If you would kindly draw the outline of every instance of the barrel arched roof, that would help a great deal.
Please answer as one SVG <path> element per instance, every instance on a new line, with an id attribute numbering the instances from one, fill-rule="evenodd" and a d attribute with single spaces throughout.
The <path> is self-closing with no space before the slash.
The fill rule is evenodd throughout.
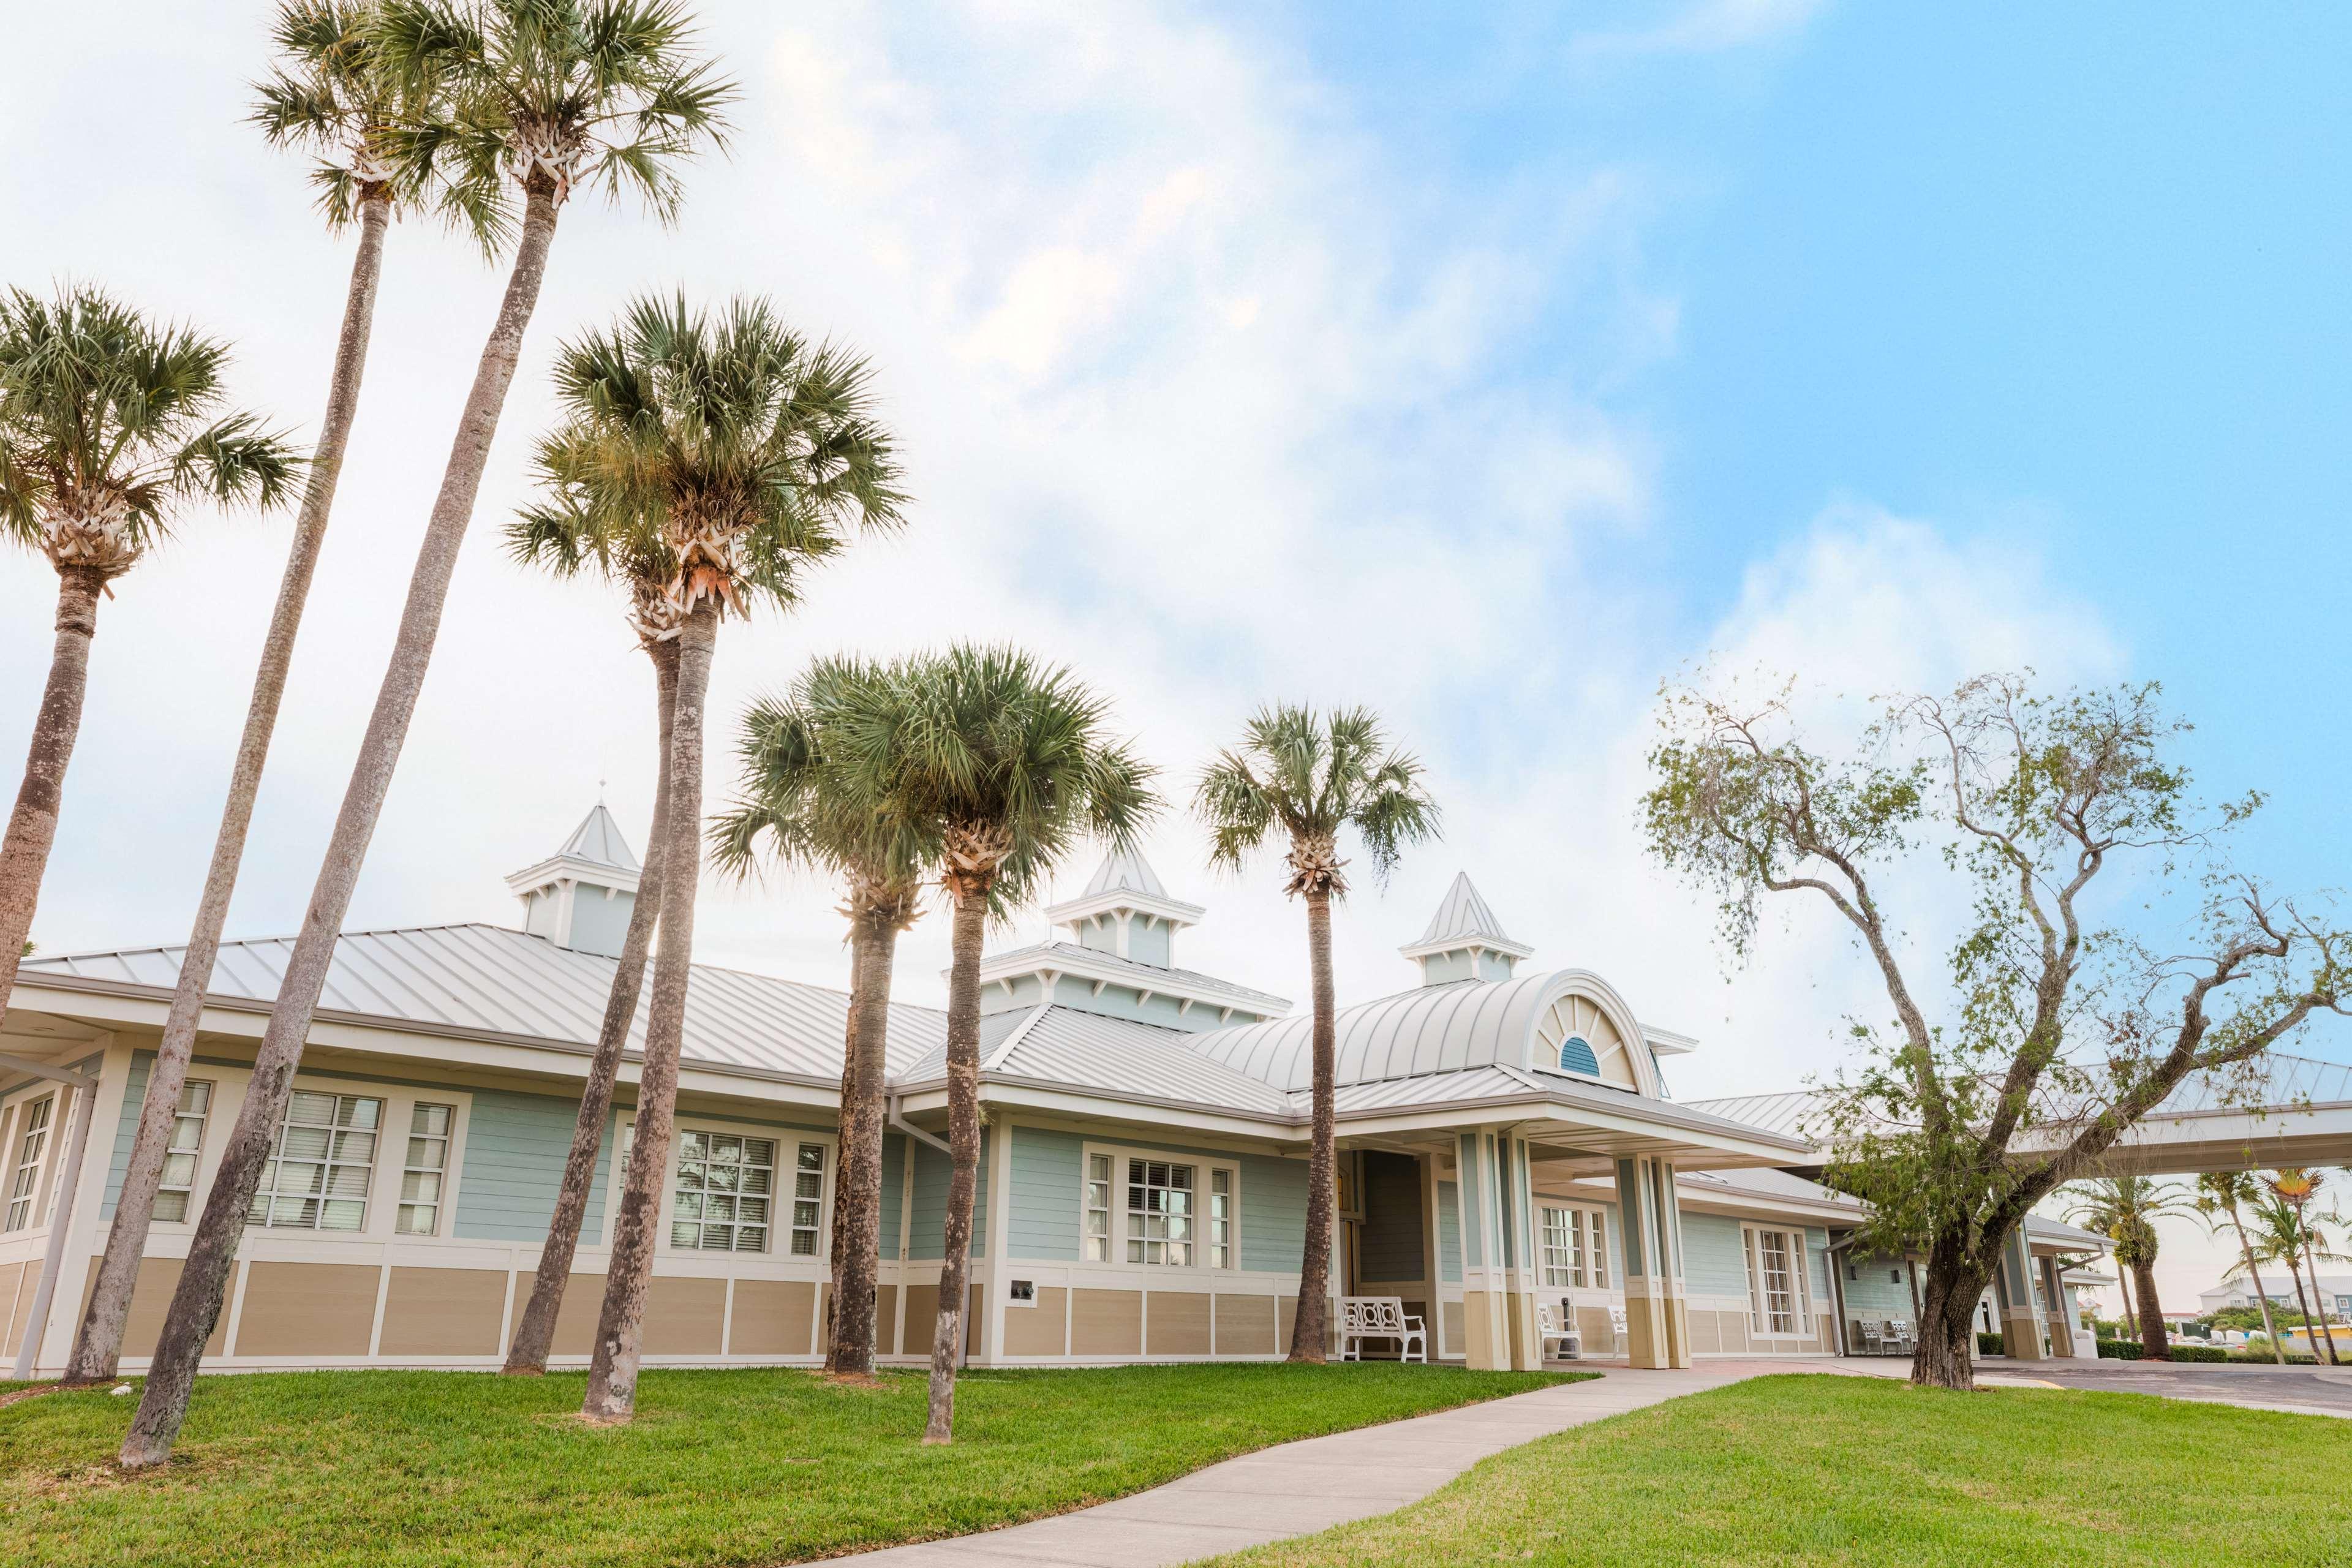
<path id="1" fill-rule="evenodd" d="M 1609 1016 L 1629 1046 L 1643 1096 L 1658 1098 L 1657 1077 L 1631 1010 L 1607 983 L 1587 971 L 1570 969 L 1497 981 L 1465 981 L 1418 988 L 1341 1009 L 1335 1017 L 1337 1083 L 1358 1084 L 1493 1067 L 1562 1076 L 1551 1053 L 1534 1049 L 1538 1025 L 1551 1006 L 1565 995 L 1583 995 Z M 1189 1036 L 1189 1048 L 1227 1068 L 1293 1092 L 1312 1085 L 1311 1013 Z"/>

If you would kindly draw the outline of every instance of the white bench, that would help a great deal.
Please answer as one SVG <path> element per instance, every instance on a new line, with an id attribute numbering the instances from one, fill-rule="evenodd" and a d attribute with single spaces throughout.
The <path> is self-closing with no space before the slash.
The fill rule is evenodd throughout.
<path id="1" fill-rule="evenodd" d="M 1368 1340 L 1392 1340 L 1399 1345 L 1400 1360 L 1428 1362 L 1426 1337 L 1423 1318 L 1404 1313 L 1401 1297 L 1342 1297 L 1339 1301 L 1338 1352 L 1340 1361 L 1360 1361 L 1363 1342 Z"/>
<path id="2" fill-rule="evenodd" d="M 1551 1348 L 1556 1342 L 1559 1346 L 1558 1359 L 1573 1360 L 1581 1358 L 1581 1338 L 1571 1313 L 1563 1328 L 1550 1303 L 1538 1301 L 1537 1313 L 1541 1359 L 1554 1359 Z M 1562 1310 L 1567 1311 L 1567 1303 L 1562 1302 Z"/>

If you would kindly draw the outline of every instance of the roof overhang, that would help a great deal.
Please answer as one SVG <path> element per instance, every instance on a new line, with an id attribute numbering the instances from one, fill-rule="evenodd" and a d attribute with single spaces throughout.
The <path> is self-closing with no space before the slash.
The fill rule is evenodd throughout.
<path id="1" fill-rule="evenodd" d="M 1205 907 L 1122 888 L 1117 888 L 1050 906 L 1045 912 L 1049 921 L 1056 926 L 1076 923 L 1102 914 L 1127 911 L 1138 912 L 1181 929 L 1198 924 L 1205 913 Z"/>
<path id="2" fill-rule="evenodd" d="M 570 855 L 559 855 L 511 874 L 505 879 L 509 889 L 517 897 L 527 897 L 537 889 L 561 881 L 583 882 L 598 887 L 634 893 L 639 889 L 640 872 Z"/>
<path id="3" fill-rule="evenodd" d="M 1202 983 L 1184 973 L 1109 955 L 1095 957 L 1091 950 L 1062 942 L 1050 952 L 1021 950 L 981 961 L 978 981 L 982 987 L 1011 983 L 1032 976 L 1071 977 L 1094 984 L 1097 994 L 1110 984 L 1217 1011 L 1227 1020 L 1234 1012 L 1246 1012 L 1255 1019 L 1279 1016 L 1292 1005 L 1288 999 L 1239 988 Z"/>

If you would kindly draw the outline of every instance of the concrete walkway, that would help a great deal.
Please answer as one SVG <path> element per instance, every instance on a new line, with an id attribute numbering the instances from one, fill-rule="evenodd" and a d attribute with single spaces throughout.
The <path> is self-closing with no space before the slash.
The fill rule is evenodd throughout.
<path id="1" fill-rule="evenodd" d="M 1673 1373 L 1603 1365 L 1601 1377 L 1391 1423 L 1286 1444 L 1218 1463 L 1154 1489 L 1096 1507 L 991 1531 L 846 1558 L 879 1568 L 1004 1568 L 1013 1564 L 1080 1565 L 1084 1568 L 1146 1568 L 1179 1564 L 1393 1510 L 1422 1498 L 1490 1455 L 1570 1427 L 1770 1372 L 1815 1371 L 1879 1375 L 1853 1363 L 1726 1361 Z"/>

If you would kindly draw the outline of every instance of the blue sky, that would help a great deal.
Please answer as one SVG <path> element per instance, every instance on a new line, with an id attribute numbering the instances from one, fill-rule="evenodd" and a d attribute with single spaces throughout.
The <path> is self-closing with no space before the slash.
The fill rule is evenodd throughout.
<path id="1" fill-rule="evenodd" d="M 871 353 L 919 498 L 909 533 L 830 568 L 794 618 L 730 629 L 713 681 L 722 716 L 823 648 L 908 648 L 951 636 L 1015 637 L 1095 679 L 1175 788 L 1261 700 L 1374 702 L 1432 766 L 1447 838 L 1350 900 L 1337 937 L 1342 997 L 1378 995 L 1411 980 L 1396 954 L 1461 868 L 1538 959 L 1609 974 L 1645 1019 L 1702 1038 L 1674 1082 L 1685 1098 L 1790 1087 L 1839 1061 L 1843 1019 L 1884 1011 L 1869 973 L 1818 910 L 1786 910 L 1747 968 L 1726 973 L 1705 900 L 1648 863 L 1633 826 L 1657 683 L 1711 657 L 1853 697 L 2031 664 L 2050 682 L 2158 679 L 2200 727 L 2189 749 L 2210 794 L 2272 793 L 2243 858 L 2292 889 L 2352 883 L 2342 799 L 2347 395 L 2346 16 L 2324 6 L 2266 8 L 2258 32 L 2202 6 L 1928 7 L 1739 0 L 1556 7 L 1096 7 L 922 0 L 796 7 L 714 0 L 696 7 L 747 93 L 731 156 L 695 171 L 675 229 L 584 203 L 568 209 L 415 730 L 352 913 L 362 926 L 514 918 L 499 874 L 543 857 L 604 790 L 636 839 L 651 793 L 646 674 L 605 592 L 523 574 L 501 552 L 555 343 L 645 287 L 769 291 L 792 318 Z M 25 46 L 50 67 L 0 99 L 0 281 L 86 277 L 233 338 L 247 401 L 310 429 L 349 251 L 313 222 L 300 174 L 239 124 L 267 8 L 143 4 L 108 19 L 52 7 Z M 181 940 L 192 910 L 288 525 L 204 518 L 122 581 L 103 616 L 80 751 L 35 938 L 52 950 Z M 230 934 L 282 933 L 299 921 L 455 415 L 500 278 L 446 238 L 394 234 L 364 402 Z M 1267 876 L 1216 881 L 1180 814 L 1150 845 L 1171 890 L 1211 905 L 1181 961 L 1300 996 L 1299 921 Z M 711 960 L 838 984 L 841 932 L 824 889 L 709 889 L 697 941 Z M 47 659 L 50 574 L 21 555 L 0 563 L 0 692 L 30 693 Z M 923 922 L 900 969 L 909 996 L 938 995 L 944 922 Z M 1923 965 L 1949 927 L 1917 879 L 1899 887 Z M 0 707 L 0 755 L 21 746 L 30 700 Z M 2341 1031 L 2300 1047 L 2343 1058 Z"/>

